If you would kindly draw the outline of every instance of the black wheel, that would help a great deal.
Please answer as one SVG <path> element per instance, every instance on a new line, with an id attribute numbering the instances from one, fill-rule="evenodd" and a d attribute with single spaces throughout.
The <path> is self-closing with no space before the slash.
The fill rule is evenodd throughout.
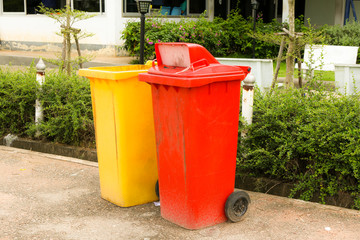
<path id="1" fill-rule="evenodd" d="M 228 198 L 225 205 L 225 213 L 228 219 L 233 222 L 239 222 L 248 210 L 248 206 L 250 203 L 250 199 L 249 195 L 245 192 L 241 191 L 236 191 L 238 192 L 233 192 Z"/>
<path id="2" fill-rule="evenodd" d="M 160 199 L 159 192 L 159 184 L 158 179 L 155 185 L 155 192 L 158 198 Z"/>

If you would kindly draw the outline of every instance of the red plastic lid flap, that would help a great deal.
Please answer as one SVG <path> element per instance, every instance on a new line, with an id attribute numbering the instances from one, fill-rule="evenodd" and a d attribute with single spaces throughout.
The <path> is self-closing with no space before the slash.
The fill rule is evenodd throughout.
<path id="1" fill-rule="evenodd" d="M 220 63 L 202 46 L 197 44 L 187 43 L 155 43 L 155 50 L 159 68 L 164 66 L 171 67 L 181 67 L 185 68 L 189 67 L 200 60 L 206 61 L 210 64 L 215 63 Z"/>
<path id="2" fill-rule="evenodd" d="M 220 64 L 203 46 L 197 44 L 187 43 L 157 43 L 155 46 L 156 55 L 158 64 L 149 69 L 148 74 L 142 74 L 140 77 L 140 81 L 144 81 L 152 83 L 183 87 L 192 87 L 204 85 L 214 82 L 224 81 L 243 80 L 250 71 L 250 67 L 233 66 Z"/>

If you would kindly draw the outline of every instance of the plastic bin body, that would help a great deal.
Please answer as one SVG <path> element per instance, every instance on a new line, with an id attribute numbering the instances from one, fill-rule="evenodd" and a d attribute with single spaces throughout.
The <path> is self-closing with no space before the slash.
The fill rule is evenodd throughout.
<path id="1" fill-rule="evenodd" d="M 205 68 L 208 67 L 210 72 L 207 76 L 198 78 L 203 75 L 196 71 L 185 77 L 180 74 L 187 72 L 186 68 L 172 74 L 169 69 L 176 71 L 176 68 L 165 66 L 165 69 L 161 68 L 162 63 L 158 48 L 157 56 L 160 67 L 153 67 L 151 72 L 147 74 L 140 74 L 139 80 L 149 82 L 152 86 L 152 91 L 158 160 L 159 182 L 161 205 L 161 213 L 162 217 L 185 228 L 192 229 L 204 228 L 227 220 L 224 210 L 226 199 L 234 191 L 236 160 L 240 94 L 240 83 L 246 76 L 241 68 L 227 68 L 238 72 L 227 76 L 216 75 L 212 77 L 212 65 L 205 64 Z M 221 67 L 215 60 L 214 66 Z M 210 58 L 206 63 L 213 62 Z M 203 57 L 207 55 L 199 54 Z M 190 75 L 195 75 L 192 79 Z M 161 73 L 156 72 L 165 71 Z"/>
<path id="2" fill-rule="evenodd" d="M 153 188 L 158 178 L 157 171 L 156 149 L 153 116 L 153 111 L 151 101 L 151 89 L 149 85 L 138 81 L 138 74 L 142 72 L 147 72 L 148 66 L 135 65 L 131 66 L 93 68 L 80 70 L 79 74 L 90 78 L 93 111 L 95 127 L 101 194 L 103 198 L 117 205 L 124 207 L 132 206 L 154 201 L 158 199 Z"/>

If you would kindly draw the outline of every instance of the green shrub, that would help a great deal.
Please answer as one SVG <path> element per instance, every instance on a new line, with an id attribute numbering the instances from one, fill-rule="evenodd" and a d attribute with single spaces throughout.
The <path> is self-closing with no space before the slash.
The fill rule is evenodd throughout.
<path id="1" fill-rule="evenodd" d="M 280 42 L 280 40 L 277 44 L 273 42 L 269 42 L 263 41 L 256 39 L 255 46 L 255 57 L 258 58 L 275 58 L 278 54 Z M 278 22 L 274 19 L 271 23 L 264 23 L 260 18 L 257 22 L 256 33 L 262 35 L 274 35 L 274 34 L 282 31 L 282 24 Z M 251 49 L 251 54 L 252 52 L 252 47 Z"/>
<path id="2" fill-rule="evenodd" d="M 287 90 L 278 90 L 272 95 L 266 94 L 262 95 L 258 91 L 255 99 L 253 124 L 243 128 L 248 128 L 248 136 L 240 140 L 238 156 L 239 160 L 239 171 L 280 180 L 295 183 L 291 196 L 299 195 L 303 200 L 309 200 L 313 197 L 315 192 L 320 193 L 320 201 L 325 202 L 325 196 L 332 196 L 342 191 L 351 193 L 356 199 L 354 207 L 360 209 L 360 150 L 360 116 L 358 112 L 360 108 L 360 96 L 340 96 L 320 91 L 312 91 L 301 89 L 291 89 Z"/>
<path id="3" fill-rule="evenodd" d="M 160 39 L 164 42 L 176 42 L 177 40 L 176 36 L 172 32 L 175 27 L 176 29 L 176 23 L 171 21 L 170 20 L 167 24 L 163 24 L 163 18 L 147 18 L 145 24 L 145 28 L 146 36 L 145 34 L 144 55 L 144 59 L 152 59 L 154 55 L 155 50 L 153 45 Z M 133 56 L 139 53 L 140 49 L 140 23 L 138 22 L 128 21 L 124 30 L 121 37 L 124 41 L 125 40 L 123 48 L 127 50 Z"/>
<path id="4" fill-rule="evenodd" d="M 221 24 L 223 21 L 223 19 L 217 18 L 212 22 L 209 21 L 203 17 L 202 17 L 195 21 L 194 20 L 190 21 L 186 19 L 182 19 L 178 24 L 178 28 L 175 29 L 175 34 L 178 38 L 178 42 L 183 42 L 194 43 L 199 44 L 205 47 L 212 55 L 217 56 L 225 56 L 228 48 L 228 44 L 226 32 L 223 31 Z"/>
<path id="5" fill-rule="evenodd" d="M 0 137 L 10 133 L 25 137 L 35 135 L 37 129 L 41 131 L 42 137 L 48 140 L 67 144 L 78 145 L 94 146 L 94 130 L 91 103 L 91 94 L 88 80 L 74 74 L 69 77 L 65 74 L 60 72 L 46 72 L 46 82 L 42 86 L 42 91 L 40 91 L 39 85 L 36 80 L 36 70 L 32 65 L 27 71 L 15 71 L 8 68 L 0 68 Z M 35 103 L 37 96 L 43 104 L 44 112 L 44 120 L 39 128 L 36 127 L 34 122 L 35 114 Z"/>
<path id="6" fill-rule="evenodd" d="M 359 46 L 360 44 L 360 23 L 356 22 L 348 22 L 347 24 L 343 26 L 337 25 L 330 26 L 326 26 L 323 28 L 325 39 L 325 44 L 332 45 L 353 46 Z M 358 54 L 358 62 L 360 59 L 360 54 Z"/>
<path id="7" fill-rule="evenodd" d="M 158 42 L 190 42 L 200 44 L 209 50 L 214 56 L 223 56 L 225 53 L 227 42 L 223 43 L 223 39 L 227 37 L 222 35 L 221 25 L 217 23 L 222 20 L 219 19 L 213 22 L 209 22 L 203 16 L 196 20 L 192 20 L 183 18 L 178 22 L 172 21 L 160 16 L 147 18 L 145 24 L 145 34 L 144 59 L 150 59 L 154 58 L 155 52 L 154 44 Z M 140 49 L 140 23 L 129 21 L 126 25 L 125 29 L 122 33 L 122 39 L 125 40 L 124 47 L 131 55 L 137 55 Z"/>
<path id="8" fill-rule="evenodd" d="M 348 22 L 347 24 L 343 26 L 337 25 L 330 26 L 326 26 L 323 28 L 325 36 L 325 40 L 326 44 L 336 45 L 351 46 L 359 46 L 360 40 L 360 23 L 356 22 Z"/>
<path id="9" fill-rule="evenodd" d="M 35 75 L 35 70 L 32 66 L 29 70 L 12 72 L 7 68 L 0 68 L 0 136 L 10 133 L 14 134 L 23 135 L 26 129 L 27 125 L 34 121 L 35 105 L 37 86 Z"/>
<path id="10" fill-rule="evenodd" d="M 46 74 L 46 80 L 42 87 L 42 90 L 39 96 L 44 108 L 44 120 L 39 129 L 42 135 L 49 140 L 67 144 L 87 146 L 93 144 L 95 138 L 91 102 L 91 96 L 90 87 L 88 79 L 82 78 L 75 74 L 68 76 L 61 72 L 54 72 Z M 31 126 L 33 127 L 29 130 L 29 134 L 34 134 L 35 126 Z"/>
<path id="11" fill-rule="evenodd" d="M 154 56 L 154 44 L 158 42 L 187 42 L 196 43 L 202 45 L 213 55 L 217 57 L 240 56 L 250 57 L 252 54 L 253 38 L 251 37 L 253 27 L 251 18 L 245 20 L 239 13 L 239 11 L 233 11 L 225 21 L 221 18 L 216 18 L 212 21 L 208 21 L 204 16 L 194 19 L 183 18 L 176 22 L 176 21 L 159 16 L 147 18 L 145 24 L 145 51 L 144 55 L 145 59 L 152 59 Z M 129 21 L 121 34 L 121 38 L 125 41 L 123 48 L 129 52 L 133 56 L 138 55 L 140 47 L 140 22 Z M 276 57 L 279 48 L 276 44 L 264 42 L 265 41 L 255 40 L 256 44 L 256 51 L 255 56 L 259 58 L 265 58 Z M 257 31 L 262 34 L 273 32 L 278 32 L 281 28 L 281 24 L 274 21 L 268 24 L 263 23 L 261 19 L 257 20 Z"/>
<path id="12" fill-rule="evenodd" d="M 240 15 L 239 10 L 234 10 L 228 17 L 225 21 L 221 21 L 221 27 L 225 37 L 227 37 L 228 46 L 228 54 L 235 56 L 242 54 L 243 55 L 251 55 L 253 38 L 248 34 L 253 31 L 253 27 L 250 21 L 245 19 L 242 15 Z"/>

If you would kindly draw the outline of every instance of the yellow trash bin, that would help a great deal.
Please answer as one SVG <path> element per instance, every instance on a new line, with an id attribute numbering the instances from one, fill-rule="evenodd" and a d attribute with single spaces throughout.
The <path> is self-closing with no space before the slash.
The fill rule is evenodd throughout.
<path id="1" fill-rule="evenodd" d="M 146 83 L 138 81 L 138 74 L 147 72 L 149 65 L 128 65 L 130 66 L 108 67 L 97 67 L 79 70 L 79 75 L 84 76 L 90 79 L 91 91 L 99 170 L 101 194 L 102 198 L 122 207 L 128 207 L 158 200 L 155 191 L 155 186 L 158 176 L 157 171 L 156 148 L 153 118 L 151 87 Z"/>

